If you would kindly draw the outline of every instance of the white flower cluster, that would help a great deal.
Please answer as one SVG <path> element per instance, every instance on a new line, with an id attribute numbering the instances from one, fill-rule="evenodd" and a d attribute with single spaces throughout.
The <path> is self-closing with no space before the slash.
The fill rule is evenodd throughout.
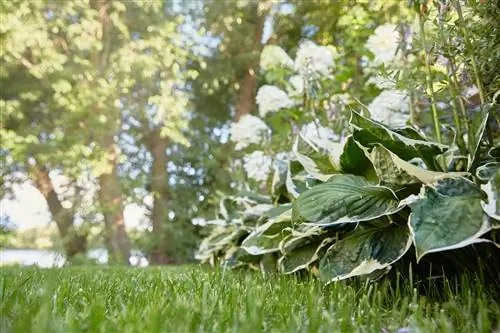
<path id="1" fill-rule="evenodd" d="M 259 118 L 248 114 L 242 116 L 238 122 L 232 124 L 231 131 L 231 140 L 236 143 L 235 148 L 236 150 L 240 150 L 245 148 L 252 144 L 257 144 L 261 142 L 263 137 L 264 137 L 269 133 L 270 129 L 266 124 L 266 123 Z"/>
<path id="2" fill-rule="evenodd" d="M 304 79 L 302 76 L 298 75 L 294 75 L 288 80 L 289 84 L 289 86 L 287 89 L 289 96 L 293 98 L 296 97 L 302 97 L 304 92 Z"/>
<path id="3" fill-rule="evenodd" d="M 300 134 L 304 140 L 308 141 L 321 148 L 327 150 L 330 156 L 332 164 L 339 167 L 340 161 L 340 157 L 343 151 L 345 143 L 345 138 L 340 138 L 332 129 L 321 126 L 318 122 L 312 122 L 305 125 L 301 130 Z"/>
<path id="4" fill-rule="evenodd" d="M 256 98 L 256 103 L 258 104 L 260 116 L 263 117 L 270 112 L 274 112 L 278 111 L 283 108 L 287 108 L 291 107 L 295 104 L 289 97 L 286 92 L 275 86 L 269 85 L 264 85 L 259 88 Z"/>
<path id="5" fill-rule="evenodd" d="M 334 66 L 334 56 L 333 52 L 330 48 L 323 46 L 319 46 L 314 43 L 310 41 L 306 41 L 301 43 L 298 49 L 294 65 L 295 69 L 296 70 L 303 75 L 306 75 L 312 72 L 328 76 L 332 67 Z"/>
<path id="6" fill-rule="evenodd" d="M 335 134 L 332 129 L 321 126 L 317 121 L 315 122 L 311 122 L 303 126 L 300 132 L 300 136 L 305 140 L 310 142 L 319 147 L 327 148 L 329 142 L 339 140 L 339 136 Z"/>
<path id="7" fill-rule="evenodd" d="M 293 61 L 288 55 L 281 47 L 274 45 L 268 45 L 264 47 L 264 48 L 261 54 L 260 61 L 260 65 L 261 69 L 266 70 L 273 68 L 282 66 L 292 68 L 293 66 Z"/>
<path id="8" fill-rule="evenodd" d="M 408 114 L 409 110 L 409 98 L 406 92 L 401 90 L 383 90 L 368 106 L 372 119 L 393 127 L 405 126 L 409 118 Z"/>
<path id="9" fill-rule="evenodd" d="M 245 155 L 243 159 L 244 161 L 244 168 L 246 172 L 248 177 L 257 181 L 266 181 L 271 171 L 272 162 L 272 158 L 266 155 L 261 151 L 255 151 L 250 154 Z"/>
<path id="10" fill-rule="evenodd" d="M 394 24 L 387 23 L 379 26 L 375 29 L 374 34 L 369 37 L 366 46 L 370 51 L 374 55 L 373 64 L 377 66 L 383 64 L 387 66 L 391 64 L 395 57 L 398 46 L 400 39 L 400 35 L 397 30 Z"/>

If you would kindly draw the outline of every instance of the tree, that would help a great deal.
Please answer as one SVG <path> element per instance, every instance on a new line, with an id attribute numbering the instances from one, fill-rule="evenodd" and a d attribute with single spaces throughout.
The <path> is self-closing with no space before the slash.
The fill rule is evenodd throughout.
<path id="1" fill-rule="evenodd" d="M 154 167 L 145 169 L 155 178 L 153 226 L 157 232 L 165 217 L 163 205 L 166 193 L 161 188 L 167 185 L 165 171 L 165 150 L 170 142 L 187 143 L 180 130 L 188 124 L 184 113 L 188 100 L 184 77 L 195 74 L 186 68 L 187 55 L 179 38 L 179 22 L 168 4 L 162 1 L 112 1 L 98 0 L 87 2 L 14 2 L 3 5 L 8 17 L 2 28 L 6 37 L 6 52 L 1 56 L 6 68 L 2 73 L 3 85 L 11 88 L 2 92 L 2 103 L 7 111 L 6 120 L 2 125 L 2 139 L 8 142 L 2 157 L 12 156 L 10 178 L 18 171 L 32 174 L 47 201 L 54 201 L 49 207 L 63 237 L 74 228 L 74 214 L 66 213 L 60 197 L 52 191 L 49 174 L 53 170 L 59 170 L 74 181 L 87 171 L 99 186 L 93 204 L 98 202 L 105 228 L 105 235 L 110 261 L 128 263 L 130 247 L 124 223 L 123 211 L 125 203 L 133 199 L 130 195 L 133 189 L 128 181 L 130 177 L 124 170 L 130 170 L 124 152 L 132 146 L 141 146 L 155 160 Z M 77 244 L 76 239 L 72 239 L 68 244 Z M 33 125 L 36 132 L 29 132 Z M 66 254 L 72 253 L 68 246 Z"/>

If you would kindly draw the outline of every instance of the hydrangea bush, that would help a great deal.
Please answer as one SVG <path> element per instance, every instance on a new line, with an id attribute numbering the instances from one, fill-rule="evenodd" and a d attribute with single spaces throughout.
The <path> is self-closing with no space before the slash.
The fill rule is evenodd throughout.
<path id="1" fill-rule="evenodd" d="M 379 277 L 395 263 L 411 254 L 418 261 L 431 253 L 463 248 L 478 243 L 487 243 L 497 249 L 496 232 L 500 225 L 500 158 L 499 136 L 493 130 L 500 106 L 481 98 L 478 104 L 470 101 L 472 96 L 483 95 L 480 81 L 459 80 L 457 73 L 466 73 L 466 67 L 445 54 L 431 54 L 428 42 L 431 37 L 439 40 L 439 15 L 457 15 L 458 8 L 442 13 L 440 7 L 424 11 L 416 5 L 416 22 L 401 26 L 385 23 L 376 28 L 365 44 L 369 54 L 363 62 L 364 84 L 376 86 L 377 96 L 353 96 L 348 89 L 336 88 L 336 64 L 342 57 L 333 46 L 321 46 L 306 40 L 299 45 L 294 59 L 276 45 L 264 47 L 260 62 L 267 84 L 260 87 L 256 97 L 259 116 L 245 115 L 231 128 L 231 138 L 237 150 L 244 150 L 243 165 L 249 185 L 239 193 L 223 197 L 215 219 L 194 222 L 211 228 L 211 234 L 201 243 L 197 256 L 199 260 L 229 267 L 245 266 L 288 274 L 308 269 L 326 282 L 358 276 Z M 446 75 L 450 79 L 445 84 L 438 80 Z M 360 100 L 370 99 L 366 107 Z"/>

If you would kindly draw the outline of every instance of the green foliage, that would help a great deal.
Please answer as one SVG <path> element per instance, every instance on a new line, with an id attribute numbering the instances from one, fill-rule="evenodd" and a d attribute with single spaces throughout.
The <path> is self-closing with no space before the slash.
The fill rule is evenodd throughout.
<path id="1" fill-rule="evenodd" d="M 417 261 L 429 253 L 461 248 L 476 242 L 489 241 L 485 234 L 497 224 L 490 221 L 486 213 L 495 218 L 495 209 L 491 213 L 491 207 L 498 207 L 497 181 L 498 175 L 498 164 L 490 161 L 478 170 L 482 180 L 491 188 L 489 199 L 478 183 L 471 181 L 472 175 L 467 173 L 431 171 L 439 156 L 446 151 L 444 146 L 428 140 L 411 128 L 393 129 L 365 118 L 353 111 L 351 119 L 352 139 L 367 160 L 371 161 L 378 177 L 378 184 L 361 176 L 343 174 L 321 177 L 317 171 L 309 176 L 327 180 L 301 192 L 297 198 L 291 193 L 287 196 L 292 202 L 275 206 L 249 201 L 237 196 L 232 199 L 245 204 L 245 210 L 223 213 L 225 226 L 216 228 L 210 237 L 206 238 L 199 250 L 198 258 L 213 263 L 219 261 L 229 266 L 252 265 L 269 259 L 268 254 L 272 254 L 278 265 L 278 270 L 284 273 L 291 273 L 301 269 L 319 270 L 319 277 L 326 282 L 375 273 L 379 275 L 385 273 L 390 265 L 404 257 L 411 245 L 415 247 Z M 306 160 L 297 159 L 305 168 L 310 163 L 325 163 L 324 155 L 318 154 L 314 144 L 305 154 Z M 426 161 L 430 169 L 410 163 L 415 157 Z M 261 217 L 252 214 L 252 219 L 244 219 L 250 212 L 262 211 Z M 478 158 L 473 147 L 468 160 Z M 344 145 L 343 154 L 348 154 L 351 147 Z M 488 145 L 487 139 L 481 139 L 481 145 Z M 481 160 L 493 158 L 482 155 Z M 358 173 L 365 167 L 360 163 Z M 224 200 L 220 206 L 226 211 Z M 481 114 L 488 119 L 489 112 Z"/>
<path id="2" fill-rule="evenodd" d="M 460 271 L 460 261 L 472 264 L 498 254 L 499 170 L 497 121 L 500 104 L 488 103 L 485 97 L 495 92 L 480 83 L 486 67 L 477 62 L 473 43 L 484 43 L 484 37 L 469 33 L 461 15 L 474 16 L 474 10 L 484 13 L 476 4 L 463 10 L 455 0 L 452 10 L 443 4 L 428 9 L 415 5 L 415 16 L 405 9 L 397 19 L 403 32 L 412 30 L 412 42 L 403 37 L 398 46 L 398 63 L 376 68 L 365 66 L 358 58 L 375 56 L 362 46 L 370 34 L 369 22 L 394 22 L 393 7 L 377 2 L 381 10 L 375 14 L 361 4 L 353 9 L 341 2 L 328 6 L 319 1 L 296 4 L 292 15 L 277 14 L 277 32 L 282 28 L 290 33 L 281 40 L 286 49 L 293 52 L 295 34 L 329 44 L 333 41 L 323 29 L 329 26 L 332 30 L 330 37 L 343 37 L 335 43 L 335 67 L 329 77 L 301 73 L 304 84 L 303 101 L 265 117 L 274 131 L 271 139 L 262 144 L 270 155 L 293 143 L 290 161 L 276 161 L 272 181 L 260 185 L 258 192 L 269 192 L 274 206 L 251 221 L 227 219 L 204 242 L 198 253 L 199 259 L 224 266 L 248 266 L 266 271 L 276 262 L 276 271 L 287 274 L 307 270 L 327 282 L 358 276 L 377 278 L 387 273 L 392 266 L 403 267 L 410 262 L 419 265 L 440 255 L 453 257 L 454 271 Z M 359 102 L 370 101 L 376 92 L 362 86 L 376 75 L 386 77 L 396 89 L 408 89 L 410 118 L 406 126 L 396 127 L 374 120 L 371 108 L 361 110 L 348 100 L 335 106 L 331 115 L 328 107 L 338 94 L 346 90 Z M 266 71 L 264 79 L 282 89 L 289 89 L 290 69 L 278 67 Z M 312 33 L 295 28 L 288 20 L 301 14 L 309 13 L 301 19 L 311 24 Z M 312 138 L 295 128 L 311 120 L 317 128 L 317 137 Z M 335 19 L 327 23 L 315 16 L 318 10 L 336 12 Z M 320 137 L 319 124 L 326 123 L 339 137 Z M 498 276 L 498 266 L 492 264 L 478 268 Z M 245 210 L 264 207 L 252 204 L 232 213 L 245 216 Z M 463 87 L 478 85 L 472 96 L 465 96 Z M 217 236 L 229 232 L 233 235 L 239 229 L 238 237 L 224 238 L 224 245 Z M 417 32 L 409 26 L 416 15 L 420 24 Z M 487 250 L 482 252 L 472 244 L 483 243 Z M 434 60 L 437 55 L 445 58 L 444 66 Z M 287 209 L 279 214 L 271 213 L 276 207 Z M 346 29 L 345 22 L 356 25 L 358 29 Z M 212 238 L 219 246 L 213 251 Z M 438 101 L 446 103 L 445 107 L 437 106 Z M 436 266 L 445 265 L 436 258 Z"/>

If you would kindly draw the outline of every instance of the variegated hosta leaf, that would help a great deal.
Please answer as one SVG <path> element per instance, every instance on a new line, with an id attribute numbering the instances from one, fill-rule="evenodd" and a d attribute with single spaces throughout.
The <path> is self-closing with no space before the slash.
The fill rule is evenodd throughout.
<path id="1" fill-rule="evenodd" d="M 274 163 L 273 170 L 273 175 L 271 183 L 271 192 L 274 196 L 282 194 L 286 189 L 286 184 L 289 162 L 283 160 L 279 160 Z"/>
<path id="2" fill-rule="evenodd" d="M 291 208 L 276 217 L 271 218 L 265 223 L 259 226 L 248 235 L 243 241 L 240 247 L 252 255 L 259 255 L 267 253 L 278 252 L 280 249 L 280 244 L 287 236 L 291 234 L 291 229 L 288 229 L 292 226 L 291 217 Z"/>
<path id="3" fill-rule="evenodd" d="M 271 209 L 270 209 L 263 214 L 259 222 L 260 223 L 264 223 L 272 219 L 276 219 L 280 217 L 285 216 L 288 214 L 292 207 L 292 203 L 287 203 L 277 206 L 276 206 Z"/>
<path id="4" fill-rule="evenodd" d="M 261 272 L 266 273 L 272 273 L 277 272 L 278 267 L 277 264 L 277 258 L 275 254 L 273 253 L 267 253 L 262 256 L 261 262 L 260 260 L 259 264 Z"/>
<path id="5" fill-rule="evenodd" d="M 414 185 L 432 183 L 443 178 L 466 176 L 469 173 L 448 173 L 431 171 L 423 169 L 417 166 L 405 161 L 381 145 L 376 145 L 372 150 L 370 154 L 370 159 L 374 166 L 381 185 L 387 186 L 394 190 L 395 190 Z"/>
<path id="6" fill-rule="evenodd" d="M 364 151 L 354 139 L 352 136 L 349 136 L 346 141 L 343 152 L 340 157 L 340 165 L 343 172 L 345 173 L 364 176 L 367 178 L 372 179 L 376 181 L 376 177 L 374 168 L 372 164 L 366 155 Z"/>
<path id="7" fill-rule="evenodd" d="M 223 263 L 222 263 L 225 268 L 236 268 L 242 266 L 249 264 L 248 263 L 241 260 L 240 256 L 242 251 L 240 247 L 238 246 L 233 246 L 229 247 L 224 254 Z M 247 255 L 252 257 L 253 258 L 257 258 L 257 257 L 247 254 Z"/>
<path id="8" fill-rule="evenodd" d="M 296 158 L 310 175 L 322 181 L 326 181 L 332 175 L 340 171 L 340 166 L 334 161 L 333 156 L 334 150 L 342 149 L 340 144 L 332 141 L 324 140 L 325 146 L 320 147 L 317 143 L 308 140 L 299 134 L 293 146 L 293 152 Z"/>
<path id="9" fill-rule="evenodd" d="M 294 221 L 320 225 L 333 225 L 343 223 L 366 221 L 385 215 L 393 214 L 401 209 L 398 205 L 398 200 L 394 192 L 389 188 L 369 183 L 365 178 L 359 176 L 349 175 L 336 175 L 327 182 L 316 186 L 302 193 L 293 204 L 294 212 Z"/>
<path id="10" fill-rule="evenodd" d="M 497 172 L 500 167 L 500 162 L 491 162 L 483 165 L 477 168 L 476 173 L 477 178 L 480 180 L 484 182 L 488 182 Z"/>
<path id="11" fill-rule="evenodd" d="M 262 217 L 265 213 L 274 208 L 274 206 L 270 204 L 258 204 L 256 205 L 251 207 L 247 209 L 243 212 L 242 221 L 243 222 L 249 222 L 256 221 Z"/>
<path id="12" fill-rule="evenodd" d="M 235 195 L 233 195 L 227 198 L 233 201 L 237 204 L 248 207 L 249 205 L 264 204 L 271 204 L 272 202 L 271 197 L 267 196 L 257 193 L 250 191 L 241 191 Z"/>
<path id="13" fill-rule="evenodd" d="M 482 140 L 484 135 L 492 105 L 483 105 L 480 111 L 475 116 L 472 121 L 471 130 L 472 133 L 470 133 L 468 139 L 469 159 L 468 170 L 473 171 L 479 162 L 480 156 L 480 149 Z"/>
<path id="14" fill-rule="evenodd" d="M 411 245 L 411 237 L 409 229 L 405 226 L 399 226 L 392 224 L 386 227 L 371 229 L 356 229 L 350 236 L 338 241 L 330 247 L 320 261 L 319 268 L 321 280 L 329 282 L 346 279 L 351 277 L 369 274 L 377 270 L 384 269 L 402 257 L 407 251 Z"/>
<path id="15" fill-rule="evenodd" d="M 428 253 L 464 247 L 474 242 L 490 228 L 489 224 L 483 213 L 481 202 L 486 196 L 477 185 L 464 178 L 450 178 L 440 180 L 434 184 L 424 185 L 418 199 L 409 204 L 412 211 L 409 221 L 418 260 Z"/>
<path id="16" fill-rule="evenodd" d="M 210 258 L 212 254 L 217 252 L 233 244 L 237 244 L 244 237 L 249 234 L 249 229 L 245 227 L 239 226 L 231 226 L 229 227 L 221 228 L 221 227 L 214 229 L 211 234 L 203 240 L 195 257 L 199 260 L 204 261 Z"/>
<path id="17" fill-rule="evenodd" d="M 441 170 L 436 161 L 435 157 L 445 152 L 448 148 L 448 146 L 428 141 L 417 132 L 411 128 L 395 129 L 391 129 L 383 124 L 361 116 L 359 113 L 353 111 L 350 122 L 355 131 L 352 137 L 364 147 L 371 148 L 378 144 L 383 146 L 401 158 L 407 161 L 414 158 L 421 158 L 426 164 L 430 170 Z"/>
<path id="18" fill-rule="evenodd" d="M 500 144 L 497 143 L 496 146 L 491 148 L 488 152 L 488 156 L 496 160 L 496 161 L 500 161 Z"/>
<path id="19" fill-rule="evenodd" d="M 323 256 L 326 250 L 335 240 L 335 238 L 327 238 L 320 241 L 314 241 L 306 244 L 286 254 L 280 258 L 279 263 L 280 270 L 285 274 L 290 274 L 309 267 L 309 265 L 316 261 Z"/>
<path id="20" fill-rule="evenodd" d="M 492 223 L 492 227 L 496 229 L 500 227 L 500 163 L 496 162 L 492 162 L 478 168 L 476 173 L 478 178 L 484 181 L 487 181 L 487 184 L 481 185 L 481 189 L 487 194 L 487 200 L 484 200 L 481 202 L 484 212 L 494 220 L 496 220 L 496 223 Z"/>
<path id="21" fill-rule="evenodd" d="M 303 192 L 310 188 L 319 183 L 317 179 L 308 174 L 306 171 L 302 170 L 298 172 L 294 172 L 293 170 L 296 169 L 296 165 L 300 163 L 294 161 L 289 164 L 286 179 L 286 186 L 287 190 L 290 195 L 290 199 L 295 199 Z"/>
<path id="22" fill-rule="evenodd" d="M 316 241 L 320 237 L 326 232 L 324 227 L 312 225 L 302 224 L 291 230 L 291 235 L 285 239 L 281 245 L 281 251 L 283 254 L 290 253 L 303 246 L 309 243 Z"/>

